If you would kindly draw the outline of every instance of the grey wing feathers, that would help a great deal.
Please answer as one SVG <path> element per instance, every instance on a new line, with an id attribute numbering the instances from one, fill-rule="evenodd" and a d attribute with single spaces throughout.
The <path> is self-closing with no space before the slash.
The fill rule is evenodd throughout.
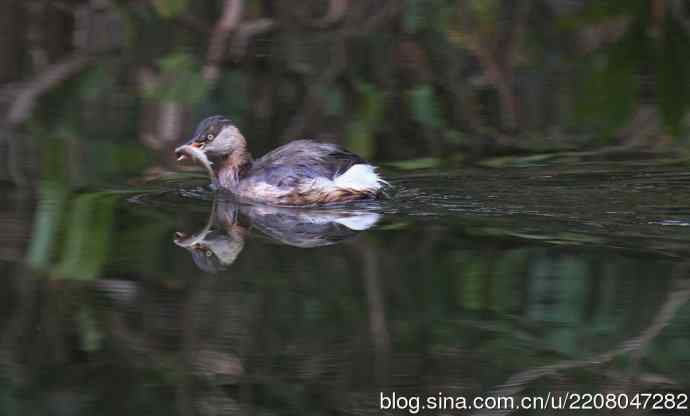
<path id="1" fill-rule="evenodd" d="M 320 143 L 307 140 L 298 140 L 278 148 L 255 161 L 250 172 L 251 180 L 263 182 L 279 187 L 292 187 L 303 181 L 321 177 L 331 179 L 347 170 L 355 164 L 366 163 L 361 157 L 334 144 Z"/>

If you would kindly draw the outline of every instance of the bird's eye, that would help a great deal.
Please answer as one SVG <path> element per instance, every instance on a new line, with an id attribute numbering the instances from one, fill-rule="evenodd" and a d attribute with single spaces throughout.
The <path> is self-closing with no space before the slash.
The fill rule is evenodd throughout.
<path id="1" fill-rule="evenodd" d="M 208 134 L 206 137 L 206 138 L 208 141 L 212 141 L 214 139 L 214 135 L 212 134 Z"/>
<path id="2" fill-rule="evenodd" d="M 207 249 L 205 252 L 205 254 L 207 257 L 211 257 L 213 255 L 212 251 Z"/>

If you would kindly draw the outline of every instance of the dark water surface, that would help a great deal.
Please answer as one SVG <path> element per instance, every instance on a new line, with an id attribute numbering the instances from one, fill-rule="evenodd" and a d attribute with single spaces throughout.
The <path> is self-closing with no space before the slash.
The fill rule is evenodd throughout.
<path id="1" fill-rule="evenodd" d="M 0 198 L 0 266 L 1 282 L 0 414 L 110 415 L 231 414 L 379 414 L 380 392 L 411 396 L 544 395 L 550 392 L 687 392 L 690 385 L 690 281 L 686 262 L 690 253 L 690 170 L 637 162 L 504 169 L 472 169 L 389 174 L 394 188 L 388 201 L 322 210 L 284 209 L 234 204 L 227 196 L 216 196 L 191 181 L 159 182 L 141 190 L 71 191 L 57 182 L 43 181 L 36 194 L 3 188 Z"/>

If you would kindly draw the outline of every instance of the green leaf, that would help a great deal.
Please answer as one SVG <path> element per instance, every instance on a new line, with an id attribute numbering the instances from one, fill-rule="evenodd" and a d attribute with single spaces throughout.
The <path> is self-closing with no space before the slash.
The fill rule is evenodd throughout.
<path id="1" fill-rule="evenodd" d="M 499 18 L 501 7 L 498 0 L 472 0 L 468 3 L 474 17 L 478 20 L 480 32 L 484 34 L 490 34 L 495 32 Z"/>
<path id="2" fill-rule="evenodd" d="M 190 55 L 186 53 L 179 52 L 177 53 L 172 53 L 166 56 L 159 59 L 158 64 L 159 68 L 164 72 L 168 72 L 172 73 L 180 71 L 189 71 L 194 70 L 196 66 L 194 58 Z"/>
<path id="3" fill-rule="evenodd" d="M 190 2 L 189 0 L 153 0 L 153 5 L 156 11 L 161 17 L 166 18 L 173 18 L 179 15 L 186 10 Z"/>
<path id="4" fill-rule="evenodd" d="M 404 10 L 402 17 L 402 24 L 405 32 L 413 34 L 419 29 L 421 25 L 422 15 L 422 6 L 420 5 L 421 1 L 419 0 L 406 0 Z"/>
<path id="5" fill-rule="evenodd" d="M 384 104 L 384 98 L 383 93 L 370 84 L 365 82 L 361 82 L 356 86 L 362 98 L 361 102 L 363 109 L 362 114 L 366 122 L 371 124 L 379 122 L 383 116 Z"/>
<path id="6" fill-rule="evenodd" d="M 383 118 L 384 102 L 384 95 L 372 85 L 364 82 L 357 83 L 357 89 L 360 94 L 359 101 L 358 114 L 348 125 L 345 133 L 346 139 L 346 145 L 349 149 L 362 155 L 363 157 L 368 158 L 372 156 L 375 148 L 374 138 L 375 136 L 375 130 Z"/>
<path id="7" fill-rule="evenodd" d="M 111 73 L 106 65 L 102 64 L 94 67 L 84 73 L 80 80 L 79 90 L 81 96 L 88 99 L 104 95 L 113 90 L 115 83 L 115 76 Z"/>
<path id="8" fill-rule="evenodd" d="M 67 243 L 62 254 L 60 263 L 57 267 L 58 277 L 72 279 L 93 279 L 97 278 L 108 256 L 112 229 L 113 213 L 117 196 L 113 195 L 96 194 L 81 195 L 72 202 L 71 215 L 67 223 L 66 238 Z"/>
<path id="9" fill-rule="evenodd" d="M 579 13 L 575 15 L 567 14 L 563 17 L 559 19 L 559 25 L 565 29 L 578 29 L 586 25 L 596 24 L 609 21 L 613 18 L 620 16 L 628 16 L 646 14 L 650 8 L 647 0 L 608 0 L 602 1 L 587 2 Z"/>
<path id="10" fill-rule="evenodd" d="M 373 144 L 373 133 L 370 124 L 360 117 L 350 122 L 347 127 L 345 135 L 346 137 L 346 147 L 350 150 L 360 155 L 365 158 L 371 157 L 374 149 Z"/>
<path id="11" fill-rule="evenodd" d="M 479 259 L 466 262 L 463 267 L 462 272 L 463 306 L 468 309 L 479 310 L 483 308 L 483 288 L 486 283 L 488 274 L 486 263 Z"/>
<path id="12" fill-rule="evenodd" d="M 154 88 L 144 91 L 144 97 L 164 101 L 182 102 L 190 104 L 197 104 L 204 100 L 208 95 L 210 91 L 210 85 L 202 75 L 200 66 L 195 61 L 191 55 L 184 53 L 174 53 L 164 57 L 159 60 L 158 65 L 161 71 L 160 79 L 165 80 L 159 85 Z"/>
<path id="13" fill-rule="evenodd" d="M 79 311 L 78 318 L 79 331 L 82 350 L 89 352 L 94 352 L 100 350 L 102 346 L 103 335 L 98 327 L 97 322 L 93 315 L 93 311 L 85 307 Z"/>
<path id="14" fill-rule="evenodd" d="M 343 114 L 345 106 L 344 101 L 345 101 L 342 92 L 339 88 L 335 87 L 333 88 L 326 89 L 323 93 L 325 101 L 325 113 L 330 116 L 338 116 Z"/>
<path id="15" fill-rule="evenodd" d="M 46 268 L 50 266 L 53 252 L 59 229 L 63 210 L 68 191 L 65 185 L 55 181 L 42 181 L 40 185 L 39 192 L 40 197 L 36 213 L 32 235 L 28 253 L 28 262 L 32 267 L 41 268 Z"/>
<path id="16" fill-rule="evenodd" d="M 637 104 L 638 91 L 640 87 L 639 72 L 639 61 L 644 58 L 649 46 L 642 28 L 638 26 L 630 30 L 621 41 L 607 49 L 593 55 L 588 62 L 584 63 L 582 70 L 583 79 L 576 92 L 576 117 L 579 121 L 601 126 L 609 134 L 628 121 Z"/>
<path id="17" fill-rule="evenodd" d="M 423 125 L 434 128 L 438 128 L 442 127 L 443 123 L 442 119 L 439 113 L 438 106 L 433 89 L 430 85 L 425 84 L 414 88 L 414 89 L 408 92 L 407 98 L 407 102 L 414 120 Z"/>

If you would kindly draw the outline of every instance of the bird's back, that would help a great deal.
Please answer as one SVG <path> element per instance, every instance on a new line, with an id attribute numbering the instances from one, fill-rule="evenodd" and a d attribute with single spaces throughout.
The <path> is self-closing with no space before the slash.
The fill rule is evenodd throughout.
<path id="1" fill-rule="evenodd" d="M 275 149 L 254 162 L 251 168 L 241 182 L 240 194 L 250 198 L 289 204 L 320 203 L 341 201 L 345 199 L 360 199 L 364 196 L 364 189 L 352 189 L 336 188 L 335 182 L 355 165 L 367 166 L 373 171 L 366 161 L 357 155 L 335 144 L 321 143 L 308 140 L 297 140 Z"/>
<path id="2" fill-rule="evenodd" d="M 294 186 L 295 181 L 318 178 L 332 178 L 346 171 L 355 164 L 366 163 L 361 157 L 334 144 L 316 142 L 308 140 L 299 140 L 291 142 L 272 151 L 255 161 L 249 173 L 251 177 L 279 187 Z"/>

